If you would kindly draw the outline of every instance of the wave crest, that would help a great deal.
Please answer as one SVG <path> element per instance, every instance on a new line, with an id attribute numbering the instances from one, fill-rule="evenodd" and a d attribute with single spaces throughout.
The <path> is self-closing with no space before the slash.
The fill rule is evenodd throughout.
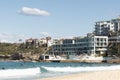
<path id="1" fill-rule="evenodd" d="M 115 65 L 113 66 L 102 66 L 98 67 L 100 66 L 96 67 L 47 67 L 43 66 L 41 67 L 49 71 L 58 72 L 82 72 L 95 71 L 108 70 L 113 70 L 120 69 L 120 65 Z"/>
<path id="2" fill-rule="evenodd" d="M 21 69 L 12 69 L 0 70 L 0 78 L 13 78 L 18 77 L 31 76 L 41 73 L 40 70 L 40 68 L 38 66 L 37 68 L 33 68 Z"/>

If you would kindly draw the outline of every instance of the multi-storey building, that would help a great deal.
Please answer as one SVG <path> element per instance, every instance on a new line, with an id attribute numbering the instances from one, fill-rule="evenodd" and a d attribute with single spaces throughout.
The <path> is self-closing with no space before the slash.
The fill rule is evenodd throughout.
<path id="1" fill-rule="evenodd" d="M 52 46 L 52 49 L 50 53 L 53 54 L 59 55 L 64 54 L 68 55 L 69 54 L 73 54 L 77 55 L 85 53 L 88 54 L 95 54 L 93 53 L 98 54 L 105 53 L 107 52 L 108 38 L 107 36 L 89 36 L 85 37 L 77 37 L 70 39 L 64 39 L 60 40 L 59 44 L 56 44 Z"/>
<path id="2" fill-rule="evenodd" d="M 39 40 L 38 39 L 34 39 L 30 38 L 31 39 L 27 39 L 26 42 L 26 48 L 30 48 L 28 47 L 33 46 L 37 48 L 38 46 L 39 48 Z"/>
<path id="3" fill-rule="evenodd" d="M 52 50 L 51 53 L 54 54 L 58 54 L 56 55 L 63 54 L 79 54 L 85 52 L 83 51 L 84 49 L 83 48 L 85 48 L 86 44 L 84 40 L 86 39 L 84 38 L 79 37 L 79 38 L 68 39 L 64 39 L 58 40 L 60 41 L 56 44 L 52 46 Z M 82 47 L 81 46 L 82 44 Z"/>
<path id="4" fill-rule="evenodd" d="M 120 30 L 120 18 L 115 18 L 117 19 L 112 19 L 108 21 L 102 21 L 96 22 L 95 27 L 95 34 L 98 36 L 108 36 L 109 34 L 109 32 L 116 32 Z"/>
<path id="5" fill-rule="evenodd" d="M 89 43 L 88 47 L 89 47 L 88 53 L 96 54 L 100 54 L 107 53 L 108 41 L 108 37 L 106 36 L 95 36 L 88 38 L 89 40 L 87 41 L 89 41 L 88 45 Z"/>
<path id="6" fill-rule="evenodd" d="M 50 38 L 52 37 L 45 37 L 47 38 L 35 39 L 31 38 L 26 40 L 26 47 L 28 47 L 32 46 L 36 47 L 36 48 L 40 46 L 49 47 L 53 45 L 54 43 L 54 41 Z"/>

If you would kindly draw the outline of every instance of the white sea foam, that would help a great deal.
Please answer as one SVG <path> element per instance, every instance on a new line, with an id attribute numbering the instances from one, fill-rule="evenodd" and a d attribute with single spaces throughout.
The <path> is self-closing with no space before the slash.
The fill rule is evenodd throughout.
<path id="1" fill-rule="evenodd" d="M 116 65 L 112 66 L 105 66 L 91 67 L 43 67 L 45 66 L 41 67 L 49 71 L 58 72 L 83 72 L 96 71 L 109 70 L 115 70 L 120 69 L 120 65 Z"/>
<path id="2" fill-rule="evenodd" d="M 33 76 L 40 73 L 40 68 L 28 68 L 26 69 L 12 69 L 0 70 L 0 79 L 3 78 L 11 78 L 22 77 L 29 76 Z"/>

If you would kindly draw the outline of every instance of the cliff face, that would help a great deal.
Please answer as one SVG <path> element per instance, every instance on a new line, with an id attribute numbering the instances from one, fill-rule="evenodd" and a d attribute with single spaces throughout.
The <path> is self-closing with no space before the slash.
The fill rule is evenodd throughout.
<path id="1" fill-rule="evenodd" d="M 19 44 L 3 43 L 0 43 L 0 60 L 22 60 L 20 59 L 25 60 L 38 60 L 39 59 L 39 55 L 44 53 L 46 49 L 46 47 L 45 46 L 41 46 L 37 47 L 31 45 L 31 47 L 29 44 L 29 47 L 26 47 L 26 44 L 23 43 Z"/>
<path id="2" fill-rule="evenodd" d="M 0 53 L 0 61 L 3 60 L 10 59 L 10 55 L 1 55 Z"/>
<path id="3" fill-rule="evenodd" d="M 39 61 L 39 59 L 40 55 L 38 54 L 31 55 L 30 53 L 22 53 L 24 54 L 18 53 L 14 53 L 10 55 L 0 55 L 0 61 L 12 61 L 10 60 L 15 61 L 17 60 L 18 61 Z"/>
<path id="4" fill-rule="evenodd" d="M 30 61 L 38 61 L 40 56 L 40 54 L 36 54 L 28 53 L 24 53 L 23 55 L 22 53 L 23 59 L 23 60 Z"/>

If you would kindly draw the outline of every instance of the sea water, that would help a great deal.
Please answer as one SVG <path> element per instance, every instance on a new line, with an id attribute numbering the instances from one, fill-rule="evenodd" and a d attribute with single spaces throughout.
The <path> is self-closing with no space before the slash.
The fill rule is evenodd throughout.
<path id="1" fill-rule="evenodd" d="M 120 64 L 116 64 L 100 63 L 65 63 L 49 62 L 0 62 L 0 80 L 35 80 L 50 77 L 59 76 L 71 74 L 81 73 L 85 72 L 89 72 L 104 70 L 113 70 L 120 69 Z"/>

